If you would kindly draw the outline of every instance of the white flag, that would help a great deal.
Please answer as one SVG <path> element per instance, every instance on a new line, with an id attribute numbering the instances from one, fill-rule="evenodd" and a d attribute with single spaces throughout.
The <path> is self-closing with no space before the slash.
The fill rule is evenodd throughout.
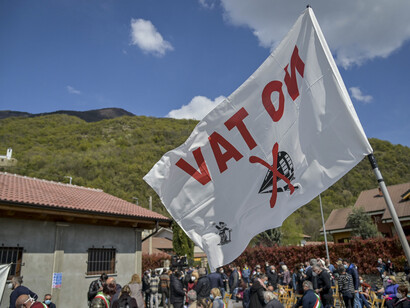
<path id="1" fill-rule="evenodd" d="M 184 144 L 164 155 L 143 179 L 157 192 L 168 211 L 193 241 L 206 252 L 211 268 L 216 268 L 232 261 L 239 256 L 253 237 L 263 231 L 281 226 L 284 220 L 297 209 L 310 201 L 337 181 L 372 151 L 338 70 L 312 10 L 308 8 L 298 19 L 290 31 L 277 48 L 249 79 L 201 121 Z"/>
<path id="2" fill-rule="evenodd" d="M 11 267 L 11 264 L 1 264 L 0 267 L 0 302 L 2 301 L 2 297 L 4 292 L 5 287 L 9 271 Z"/>

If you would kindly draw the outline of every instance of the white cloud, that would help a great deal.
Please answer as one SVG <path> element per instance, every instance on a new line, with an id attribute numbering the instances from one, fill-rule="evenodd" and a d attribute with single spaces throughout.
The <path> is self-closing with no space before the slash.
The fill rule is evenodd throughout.
<path id="1" fill-rule="evenodd" d="M 82 94 L 81 91 L 80 91 L 69 85 L 66 88 L 68 92 L 68 93 L 73 94 L 80 95 Z"/>
<path id="2" fill-rule="evenodd" d="M 167 50 L 173 50 L 172 45 L 168 41 L 164 40 L 162 36 L 151 22 L 152 21 L 141 19 L 131 19 L 131 45 L 136 45 L 145 53 L 149 53 L 153 54 L 157 56 L 164 56 Z"/>
<path id="3" fill-rule="evenodd" d="M 410 1 L 402 0 L 391 1 L 379 0 L 347 0 L 343 1 L 311 0 L 310 3 L 331 49 L 335 54 L 337 63 L 347 68 L 353 65 L 359 65 L 367 60 L 379 57 L 387 57 L 402 45 L 404 41 L 410 39 L 410 24 L 408 20 L 408 12 L 410 8 Z M 303 3 L 299 1 L 283 1 L 261 0 L 257 1 L 241 0 L 221 0 L 224 10 L 224 19 L 235 25 L 250 27 L 262 46 L 273 49 L 282 39 L 304 9 Z"/>
<path id="4" fill-rule="evenodd" d="M 205 8 L 209 9 L 213 9 L 215 6 L 215 4 L 216 0 L 199 0 L 200 5 L 204 7 Z"/>
<path id="5" fill-rule="evenodd" d="M 373 97 L 369 95 L 363 95 L 363 94 L 359 87 L 351 87 L 349 89 L 353 98 L 358 101 L 365 103 L 369 103 L 372 101 Z"/>
<path id="6" fill-rule="evenodd" d="M 183 105 L 180 109 L 176 109 L 169 112 L 166 116 L 167 117 L 179 119 L 192 119 L 201 120 L 213 109 L 225 99 L 225 96 L 220 96 L 212 100 L 206 97 L 202 96 L 195 96 L 188 105 Z"/>

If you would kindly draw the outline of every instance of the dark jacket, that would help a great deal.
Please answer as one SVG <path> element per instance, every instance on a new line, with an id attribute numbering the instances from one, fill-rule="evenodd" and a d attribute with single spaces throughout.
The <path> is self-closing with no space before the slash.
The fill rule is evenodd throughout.
<path id="1" fill-rule="evenodd" d="M 230 293 L 232 293 L 236 287 L 237 288 L 239 285 L 239 274 L 235 268 L 235 271 L 234 269 L 229 277 L 229 285 Z"/>
<path id="2" fill-rule="evenodd" d="M 278 300 L 274 299 L 273 299 L 267 303 L 264 308 L 284 308 L 284 307 Z"/>
<path id="3" fill-rule="evenodd" d="M 318 289 L 322 289 L 320 293 L 321 299 L 323 303 L 324 306 L 329 305 L 327 304 L 332 305 L 333 299 L 333 293 L 331 287 L 331 282 L 330 275 L 326 270 L 322 270 L 320 274 L 317 277 L 317 279 Z"/>
<path id="4" fill-rule="evenodd" d="M 410 299 L 407 297 L 403 298 L 399 300 L 396 300 L 394 304 L 393 305 L 394 308 L 409 308 L 410 306 Z"/>
<path id="5" fill-rule="evenodd" d="M 319 307 L 320 302 L 320 298 L 319 297 L 312 289 L 308 289 L 304 294 L 302 298 L 299 300 L 295 306 L 296 307 L 303 306 L 303 308 L 314 308 Z"/>
<path id="6" fill-rule="evenodd" d="M 17 299 L 19 296 L 24 294 L 29 295 L 36 300 L 37 300 L 38 296 L 37 294 L 31 291 L 31 290 L 24 286 L 20 285 L 21 286 L 16 287 L 10 295 L 10 308 L 15 308 L 15 304 Z"/>
<path id="7" fill-rule="evenodd" d="M 306 280 L 307 280 L 311 281 L 313 285 L 313 289 L 317 289 L 317 276 L 315 276 L 313 271 L 312 267 L 308 267 L 306 271 Z"/>
<path id="8" fill-rule="evenodd" d="M 197 298 L 198 300 L 204 298 L 209 298 L 211 289 L 210 281 L 208 277 L 207 276 L 203 276 L 198 279 L 198 282 L 194 289 L 197 293 Z"/>
<path id="9" fill-rule="evenodd" d="M 277 289 L 278 277 L 278 275 L 276 271 L 273 273 L 272 272 L 270 268 L 271 267 L 266 267 L 266 274 L 268 278 L 268 281 L 269 285 L 273 286 L 274 289 Z"/>
<path id="10" fill-rule="evenodd" d="M 214 272 L 208 275 L 208 276 L 210 283 L 211 290 L 213 288 L 220 288 L 218 289 L 224 288 L 223 282 L 221 274 L 217 272 Z"/>
<path id="11" fill-rule="evenodd" d="M 346 271 L 348 273 L 352 276 L 353 280 L 354 289 L 357 290 L 358 290 L 360 285 L 359 281 L 359 275 L 356 267 L 353 263 L 351 264 L 350 264 Z"/>
<path id="12" fill-rule="evenodd" d="M 170 299 L 171 304 L 182 303 L 183 303 L 185 294 L 185 292 L 183 289 L 183 282 L 173 275 L 171 275 L 170 280 L 170 286 L 171 290 Z"/>
<path id="13" fill-rule="evenodd" d="M 112 306 L 112 308 L 134 308 L 138 308 L 136 300 L 127 294 L 122 294 L 117 300 L 113 301 Z M 144 307 L 139 307 L 142 308 Z M 127 306 L 128 304 L 128 307 Z"/>
<path id="14" fill-rule="evenodd" d="M 263 308 L 265 304 L 264 301 L 264 294 L 263 294 L 266 289 L 261 284 L 259 280 L 258 279 L 254 279 L 252 286 L 250 289 L 250 303 L 249 308 Z"/>

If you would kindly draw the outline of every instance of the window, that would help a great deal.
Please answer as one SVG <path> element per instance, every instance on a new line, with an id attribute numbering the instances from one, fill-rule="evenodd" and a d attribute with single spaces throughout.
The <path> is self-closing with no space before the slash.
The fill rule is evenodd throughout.
<path id="1" fill-rule="evenodd" d="M 87 273 L 87 275 L 95 275 L 104 273 L 111 274 L 115 273 L 116 253 L 116 249 L 112 248 L 90 248 L 88 250 Z"/>
<path id="2" fill-rule="evenodd" d="M 10 280 L 12 276 L 20 276 L 21 272 L 22 261 L 23 249 L 22 247 L 7 247 L 1 246 L 0 249 L 0 264 L 10 264 L 11 262 L 11 269 L 10 267 L 9 275 L 7 279 Z"/>

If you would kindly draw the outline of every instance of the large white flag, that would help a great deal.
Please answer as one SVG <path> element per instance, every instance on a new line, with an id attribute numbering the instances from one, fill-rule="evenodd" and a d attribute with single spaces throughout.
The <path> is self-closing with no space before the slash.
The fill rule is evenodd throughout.
<path id="1" fill-rule="evenodd" d="M 249 79 L 201 121 L 184 144 L 164 155 L 143 179 L 157 192 L 168 211 L 194 242 L 206 252 L 211 269 L 232 262 L 246 247 L 252 237 L 265 230 L 279 227 L 289 215 L 332 185 L 372 151 L 326 42 L 311 8 L 307 8 L 277 48 Z"/>
<path id="2" fill-rule="evenodd" d="M 0 302 L 2 301 L 2 297 L 4 292 L 5 287 L 9 271 L 11 267 L 11 264 L 1 264 L 0 267 Z"/>

